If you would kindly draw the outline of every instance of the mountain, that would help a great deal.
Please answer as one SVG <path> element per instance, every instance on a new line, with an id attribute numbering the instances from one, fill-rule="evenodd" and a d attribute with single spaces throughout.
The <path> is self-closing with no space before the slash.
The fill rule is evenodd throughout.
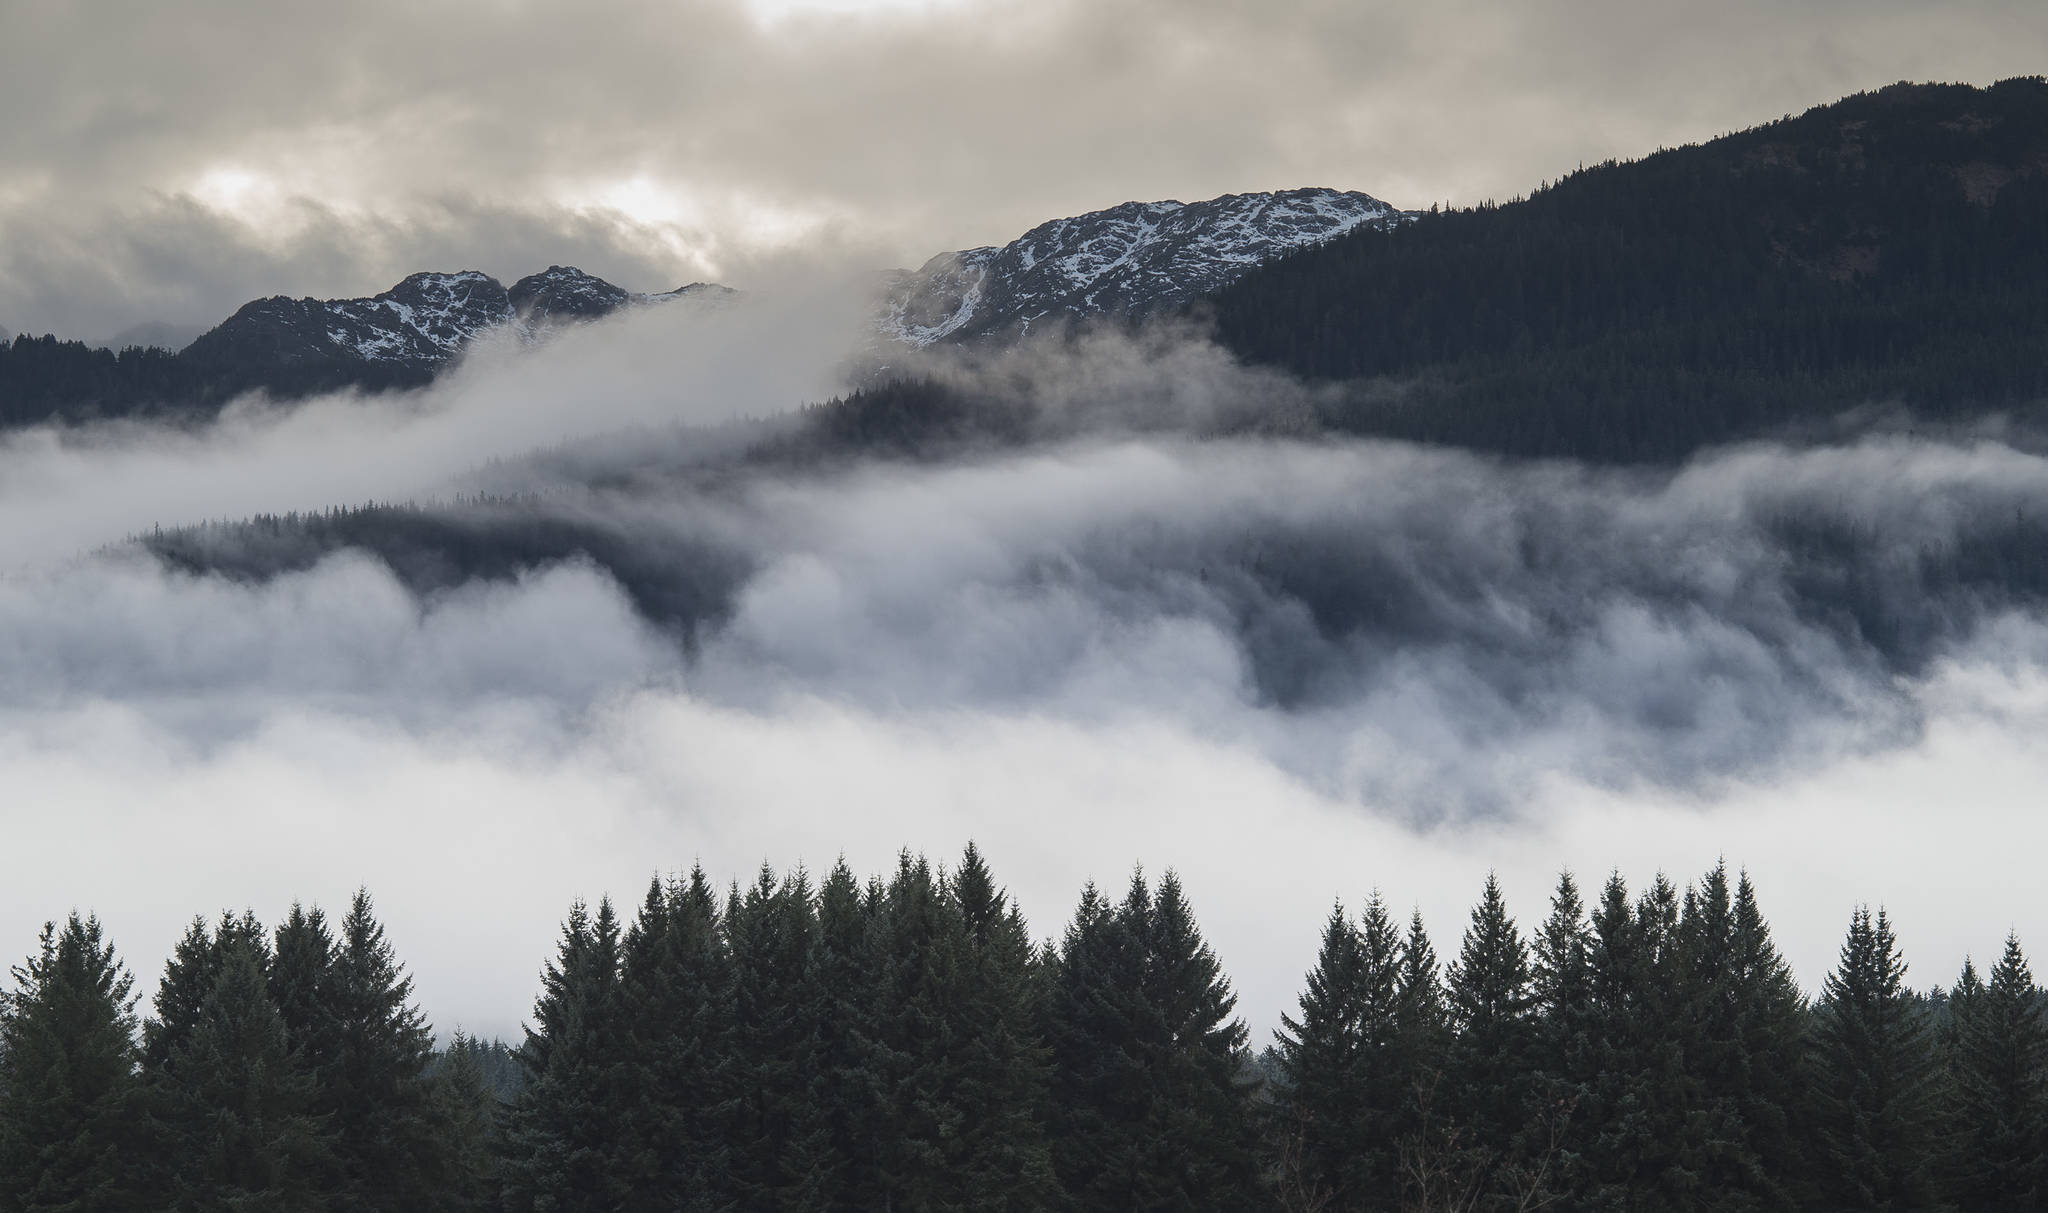
<path id="1" fill-rule="evenodd" d="M 1363 193 L 1314 188 L 1228 196 L 1191 204 L 1174 201 L 1134 203 L 1042 224 L 1011 243 L 940 254 L 893 283 L 880 325 L 887 336 L 914 347 L 1018 334 L 1048 320 L 1151 313 L 1222 288 L 1256 267 L 1361 228 L 1384 230 L 1412 218 Z"/>
<path id="2" fill-rule="evenodd" d="M 1708 142 L 1578 171 L 1520 201 L 1422 216 L 1393 228 L 1359 230 L 1252 270 L 1201 303 L 1222 342 L 1240 357 L 1328 384 L 1325 427 L 1530 455 L 1633 461 L 1678 460 L 1707 445 L 1763 436 L 1828 437 L 1866 426 L 1874 408 L 1946 424 L 2033 408 L 2048 398 L 2048 83 L 2037 76 L 1988 86 L 1898 84 Z"/>
<path id="3" fill-rule="evenodd" d="M 519 341 L 543 340 L 562 326 L 601 318 L 623 308 L 732 295 L 730 288 L 698 282 L 663 293 L 633 293 L 573 267 L 553 266 L 506 286 L 478 271 L 415 273 L 382 294 L 361 298 L 330 300 L 278 296 L 249 302 L 216 327 L 185 341 L 131 341 L 116 350 L 45 336 L 0 341 L 0 427 L 127 416 L 202 417 L 238 394 L 259 390 L 283 399 L 342 389 L 377 390 L 425 386 L 475 340 L 499 331 Z"/>
<path id="4" fill-rule="evenodd" d="M 729 287 L 697 282 L 666 292 L 648 294 L 631 292 L 573 267 L 551 266 L 546 270 L 520 279 L 507 292 L 512 313 L 529 335 L 536 335 L 561 322 L 591 320 L 605 317 L 624 307 L 672 302 L 688 297 L 724 297 L 736 294 Z"/>
<path id="5" fill-rule="evenodd" d="M 454 273 L 415 273 L 386 292 L 367 298 L 324 300 L 279 296 L 247 303 L 225 322 L 195 340 L 184 352 L 193 361 L 210 365 L 291 369 L 322 367 L 341 369 L 360 362 L 431 371 L 455 356 L 475 337 L 513 321 L 513 313 L 506 287 L 476 270 Z"/>
<path id="6" fill-rule="evenodd" d="M 634 293 L 574 267 L 556 265 L 506 285 L 478 271 L 416 273 L 374 297 L 329 300 L 278 296 L 248 302 L 225 321 L 171 353 L 170 342 L 135 342 L 150 349 L 113 351 L 42 336 L 0 343 L 0 427 L 131 415 L 202 416 L 238 394 L 258 390 L 285 399 L 344 389 L 371 391 L 423 387 L 479 337 L 502 332 L 517 340 L 541 340 L 563 324 L 599 319 L 623 308 L 733 295 L 729 287 L 697 282 L 663 293 Z M 1323 189 L 1230 195 L 1197 203 L 1135 203 L 1043 224 L 1008 245 L 943 254 L 894 280 L 877 325 L 884 340 L 915 345 L 1001 339 L 1055 318 L 1144 315 L 1173 307 L 1228 284 L 1261 264 L 1362 228 L 1390 228 L 1414 218 L 1364 194 Z"/>
<path id="7" fill-rule="evenodd" d="M 504 329 L 525 340 L 540 337 L 561 324 L 602 318 L 624 307 L 667 302 L 702 292 L 728 289 L 699 283 L 660 294 L 636 294 L 573 267 L 554 266 L 516 281 L 509 290 L 492 277 L 476 271 L 413 274 L 386 292 L 367 298 L 332 300 L 273 298 L 248 303 L 219 326 L 194 341 L 185 351 L 195 362 L 223 367 L 266 368 L 289 380 L 311 373 L 314 378 L 355 382 L 363 371 L 373 379 L 428 379 L 481 336 Z"/>

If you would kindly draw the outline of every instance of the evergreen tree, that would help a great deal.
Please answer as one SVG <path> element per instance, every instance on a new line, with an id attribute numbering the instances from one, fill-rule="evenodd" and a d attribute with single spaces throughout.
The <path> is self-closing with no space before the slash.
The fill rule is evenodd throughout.
<path id="1" fill-rule="evenodd" d="M 893 1064 L 878 1036 L 882 1031 L 876 918 L 880 903 L 867 901 L 858 880 L 842 857 L 819 887 L 817 928 L 805 970 L 805 1017 L 815 1035 L 815 1071 L 803 1134 L 811 1154 L 820 1208 L 833 1213 L 859 1213 L 881 1206 L 886 1073 Z"/>
<path id="2" fill-rule="evenodd" d="M 808 1184 L 809 1126 L 806 1108 L 815 1037 L 803 1013 L 803 979 L 815 927 L 811 887 L 801 870 L 780 881 L 765 863 L 745 895 L 733 888 L 725 915 L 730 953 L 730 1033 L 726 1047 L 733 1098 L 728 1133 L 732 1187 L 737 1209 L 766 1211 L 790 1208 L 802 1203 Z"/>
<path id="3" fill-rule="evenodd" d="M 701 868 L 693 868 L 688 880 L 653 881 L 623 945 L 620 977 L 622 1137 L 619 1146 L 621 1173 L 639 1207 L 711 1211 L 724 1206 L 728 1184 L 725 1132 L 727 1067 L 721 1052 L 731 1031 L 726 1000 L 729 981 L 715 895 Z"/>
<path id="4" fill-rule="evenodd" d="M 554 959 L 545 967 L 533 1017 L 518 1055 L 528 1082 L 506 1121 L 507 1203 L 512 1209 L 552 1213 L 602 1213 L 630 1204 L 617 1156 L 623 1135 L 619 1112 L 619 937 L 616 916 L 605 899 L 594 918 L 580 900 L 572 906 Z"/>
<path id="5" fill-rule="evenodd" d="M 1983 983 L 1970 957 L 1966 957 L 1956 985 L 1949 991 L 1945 1004 L 1947 1012 L 1940 1031 L 1941 1042 L 1949 1054 L 1952 1064 L 1959 1062 L 1963 1029 L 1983 992 Z"/>
<path id="6" fill-rule="evenodd" d="M 879 977 L 874 1051 L 870 1054 L 882 1087 L 878 1175 L 884 1206 L 911 1208 L 941 1207 L 959 1197 L 945 1173 L 947 1142 L 964 1129 L 962 1110 L 953 1098 L 953 1064 L 948 1013 L 964 951 L 964 926 L 925 859 L 905 852 L 877 907 L 874 953 Z"/>
<path id="7" fill-rule="evenodd" d="M 1257 1184 L 1244 1026 L 1231 1015 L 1235 1000 L 1214 956 L 1202 939 L 1177 878 L 1169 874 L 1156 896 L 1137 872 L 1121 905 L 1113 906 L 1089 884 L 1060 948 L 1049 1015 L 1055 1068 L 1054 1162 L 1063 1185 L 1078 1210 L 1175 1209 L 1249 1209 L 1265 1203 Z"/>
<path id="8" fill-rule="evenodd" d="M 1166 1208 L 1244 1210 L 1262 1204 L 1257 1180 L 1246 1027 L 1233 1014 L 1237 1000 L 1218 961 L 1201 934 L 1177 874 L 1168 869 L 1154 898 L 1141 898 L 1142 880 L 1134 879 L 1134 896 L 1125 905 L 1145 943 L 1148 1000 L 1155 1011 L 1147 1020 L 1163 1028 L 1163 1035 L 1152 1042 L 1154 1096 L 1150 1167 L 1152 1183 L 1165 1185 Z"/>
<path id="9" fill-rule="evenodd" d="M 1441 1071 L 1447 1038 L 1446 1010 L 1438 957 L 1428 936 L 1418 908 L 1412 911 L 1407 933 L 1402 943 L 1396 1000 L 1396 1026 L 1400 1042 L 1401 1068 L 1408 1080 L 1411 1111 L 1413 1106 L 1414 1083 Z"/>
<path id="10" fill-rule="evenodd" d="M 1875 1210 L 1917 1210 L 1932 1207 L 1937 1197 L 1932 1175 L 1934 1075 L 1923 1014 L 1904 982 L 1906 970 L 1886 915 L 1860 906 L 1853 916 L 1836 968 L 1827 978 L 1816 1010 L 1814 1030 L 1815 1107 L 1819 1138 L 1819 1181 L 1822 1197 L 1835 1207 Z"/>
<path id="11" fill-rule="evenodd" d="M 1364 1048 L 1364 961 L 1361 937 L 1338 904 L 1326 922 L 1316 964 L 1307 975 L 1298 1018 L 1284 1014 L 1276 1039 L 1283 1085 L 1275 1110 L 1286 1156 L 1286 1182 L 1298 1190 L 1302 1204 L 1346 1211 L 1361 1207 L 1360 1194 L 1351 1171 L 1363 1145 L 1361 1059 Z"/>
<path id="12" fill-rule="evenodd" d="M 1532 1120 L 1522 1153 L 1557 1150 L 1555 1166 L 1558 1182 L 1571 1187 L 1583 1182 L 1581 1161 L 1587 1142 L 1586 1128 L 1598 1075 L 1595 1052 L 1596 1024 L 1591 960 L 1592 936 L 1576 881 L 1568 871 L 1560 875 L 1548 915 L 1532 941 L 1530 963 L 1532 1010 L 1536 1019 L 1530 1069 Z"/>
<path id="13" fill-rule="evenodd" d="M 292 1055 L 314 1082 L 313 1102 L 307 1111 L 332 1132 L 339 1118 L 339 1094 L 331 1082 L 346 1046 L 332 992 L 336 945 L 323 910 L 295 903 L 273 934 L 267 980 L 271 1001 L 278 1011 Z M 327 1153 L 324 1164 L 329 1170 L 320 1179 L 321 1188 L 334 1193 L 347 1192 L 346 1159 L 338 1148 Z M 166 984 L 181 991 L 190 987 L 208 962 L 195 953 L 190 973 L 168 976 Z M 168 1026 L 175 1021 L 174 1009 L 186 996 L 163 991 L 159 993 L 159 1021 Z"/>
<path id="14" fill-rule="evenodd" d="M 2008 934 L 2003 953 L 1981 989 L 1967 994 L 1957 1016 L 1956 1121 L 1960 1168 L 1955 1194 L 1959 1206 L 1988 1213 L 2039 1209 L 2048 1203 L 2048 1028 L 2028 964 L 2016 936 Z"/>
<path id="15" fill-rule="evenodd" d="M 261 929 L 251 912 L 238 919 L 224 912 L 217 927 L 210 931 L 203 918 L 195 918 L 175 948 L 153 1001 L 156 1014 L 142 1024 L 142 1064 L 146 1073 L 160 1073 L 171 1055 L 182 1047 L 199 1022 L 202 1009 L 214 991 L 227 951 L 243 936 L 249 937 L 265 972 L 269 966 L 269 954 Z"/>
<path id="16" fill-rule="evenodd" d="M 1154 1096 L 1150 1042 L 1164 1035 L 1144 994 L 1145 947 L 1142 918 L 1120 910 L 1091 883 L 1085 887 L 1074 917 L 1064 933 L 1054 971 L 1048 977 L 1047 1030 L 1054 1057 L 1055 1118 L 1052 1127 L 1053 1158 L 1061 1184 L 1080 1213 L 1099 1213 L 1153 1206 L 1145 1167 L 1148 1125 Z M 1133 898 L 1143 891 L 1142 882 L 1134 881 Z"/>
<path id="17" fill-rule="evenodd" d="M 44 926 L 37 953 L 12 970 L 15 986 L 0 1018 L 0 1209 L 9 1212 L 123 1213 L 150 1204 L 138 1167 L 146 1142 L 136 1071 L 138 1056 L 131 977 L 118 960 L 97 919 L 72 913 L 60 931 L 53 923 Z"/>
<path id="18" fill-rule="evenodd" d="M 484 1064 L 488 1046 L 458 1029 L 443 1053 L 433 1079 L 438 1119 L 444 1128 L 450 1161 L 448 1181 L 436 1194 L 441 1208 L 453 1213 L 470 1213 L 492 1207 L 499 1182 L 493 1152 L 498 1139 L 499 1101 L 488 1080 Z"/>
<path id="19" fill-rule="evenodd" d="M 1659 1172 L 1664 1149 L 1649 1111 L 1647 1041 L 1665 1028 L 1656 1020 L 1647 986 L 1653 979 L 1653 966 L 1625 880 L 1616 871 L 1605 882 L 1591 918 L 1589 969 L 1593 1010 L 1593 1077 L 1590 1097 L 1582 1103 L 1580 1119 L 1586 1139 L 1584 1170 L 1589 1208 L 1624 1209 L 1651 1207 L 1647 1177 Z"/>
<path id="20" fill-rule="evenodd" d="M 222 1209 L 295 1211 L 326 1206 L 323 1182 L 331 1173 L 332 1140 L 325 1124 L 311 1114 L 317 1088 L 289 1046 L 288 1034 L 267 990 L 265 940 L 251 919 L 239 925 L 226 920 L 210 941 L 213 987 L 149 1074 L 150 1103 L 169 1145 L 164 1186 L 178 1209 L 198 1212 Z M 159 1013 L 176 1001 L 180 977 L 168 974 L 158 1001 Z"/>
<path id="21" fill-rule="evenodd" d="M 1686 1066 L 1690 988 L 1681 896 L 1672 881 L 1660 871 L 1638 899 L 1636 910 L 1639 961 L 1645 968 L 1638 980 L 1637 1029 L 1635 1035 L 1643 1068 L 1641 1091 L 1654 1133 L 1666 1145 L 1653 1180 L 1662 1200 L 1683 1206 L 1694 1193 L 1701 1147 L 1694 1117 L 1699 1097 Z"/>
<path id="22" fill-rule="evenodd" d="M 1032 983 L 1033 950 L 1022 914 L 997 883 L 977 847 L 970 843 L 945 888 L 952 915 L 960 924 L 960 954 L 943 1038 L 951 1054 L 950 1101 L 955 1105 L 960 1131 L 947 1145 L 946 1164 L 965 1208 L 1022 1213 L 1056 1207 L 1060 1195 L 1044 1126 L 1039 1116 L 1049 1081 L 1049 1057 L 1035 1030 Z"/>
<path id="23" fill-rule="evenodd" d="M 1744 1181 L 1760 1208 L 1783 1208 L 1809 1203 L 1801 1178 L 1802 1164 L 1809 1155 L 1802 1126 L 1795 1122 L 1796 1111 L 1806 1104 L 1807 1006 L 1789 964 L 1777 950 L 1746 871 L 1738 876 L 1733 903 L 1733 927 L 1728 975 L 1732 988 L 1735 1064 L 1710 1082 L 1709 1094 L 1730 1100 L 1739 1119 L 1747 1154 L 1753 1161 Z"/>
<path id="24" fill-rule="evenodd" d="M 1397 1207 L 1400 1188 L 1398 1144 L 1413 1094 L 1415 1062 L 1405 1048 L 1401 1016 L 1403 951 L 1400 932 L 1377 891 L 1370 896 L 1360 917 L 1359 932 L 1362 976 L 1360 1004 L 1359 1119 L 1353 1180 L 1361 1210 L 1390 1210 Z"/>
<path id="25" fill-rule="evenodd" d="M 1658 1014 L 1669 1027 L 1656 1054 L 1653 1104 L 1669 1130 L 1675 1148 L 1658 1176 L 1662 1199 L 1672 1208 L 1758 1208 L 1768 1196 L 1783 1200 L 1765 1174 L 1746 1119 L 1752 1092 L 1751 982 L 1768 978 L 1749 969 L 1758 959 L 1745 953 L 1751 944 L 1738 941 L 1736 901 L 1725 863 L 1718 863 L 1685 892 L 1674 929 L 1667 936 L 1665 970 L 1654 978 L 1654 988 L 1662 992 Z"/>
<path id="26" fill-rule="evenodd" d="M 1445 1000 L 1452 1034 L 1445 1065 L 1449 1117 L 1470 1134 L 1471 1145 L 1481 1156 L 1496 1161 L 1507 1159 L 1525 1121 L 1527 1093 L 1526 1075 L 1534 1034 L 1527 950 L 1507 909 L 1497 880 L 1490 874 L 1461 943 L 1460 954 L 1446 973 Z"/>
<path id="27" fill-rule="evenodd" d="M 432 1207 L 437 1193 L 456 1171 L 427 1072 L 433 1057 L 432 1034 L 421 1011 L 411 1001 L 412 986 L 374 913 L 367 891 L 357 891 L 340 926 L 324 998 L 333 1020 L 335 1046 L 315 1073 L 331 1115 L 349 1205 L 385 1213 Z"/>
<path id="28" fill-rule="evenodd" d="M 1301 1204 L 1325 1201 L 1332 1210 L 1393 1208 L 1401 1191 L 1397 1144 L 1406 1126 L 1413 1081 L 1404 1063 L 1400 1030 L 1401 939 L 1383 901 L 1375 893 L 1354 928 L 1338 906 L 1326 924 L 1316 967 L 1309 975 L 1299 1021 L 1283 1015 L 1283 1029 L 1277 1034 L 1282 1088 L 1275 1108 L 1289 1182 Z"/>
<path id="29" fill-rule="evenodd" d="M 340 1034 L 328 996 L 335 957 L 335 944 L 323 910 L 293 904 L 285 920 L 276 929 L 268 980 L 271 997 L 285 1025 L 291 1046 L 316 1075 L 326 1071 L 340 1051 Z M 159 993 L 159 1018 L 167 1022 L 176 1016 L 163 1003 L 166 994 Z M 181 976 L 173 983 L 183 990 L 192 978 Z M 180 1005 L 185 995 L 173 996 L 173 1006 Z"/>

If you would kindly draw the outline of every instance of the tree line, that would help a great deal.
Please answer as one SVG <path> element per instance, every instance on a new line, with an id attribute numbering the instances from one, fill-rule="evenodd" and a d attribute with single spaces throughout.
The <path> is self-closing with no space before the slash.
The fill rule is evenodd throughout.
<path id="1" fill-rule="evenodd" d="M 1886 912 L 1855 909 L 1835 968 L 1809 1000 L 1779 954 L 1748 878 L 1718 865 L 1682 891 L 1662 875 L 1635 895 L 1616 874 L 1587 905 L 1571 875 L 1561 877 L 1544 920 L 1524 933 L 1490 877 L 1447 964 L 1416 914 L 1401 924 L 1377 894 L 1355 916 L 1334 908 L 1303 991 L 1269 1048 L 1256 1052 L 1179 878 L 1134 875 L 1119 898 L 1089 885 L 1059 938 L 1040 942 L 972 846 L 951 869 L 905 853 L 892 873 L 861 881 L 842 860 L 818 883 L 801 870 L 717 889 L 701 870 L 653 882 L 628 922 L 608 900 L 571 906 L 518 1048 L 456 1035 L 440 1052 L 366 893 L 338 923 L 298 906 L 271 931 L 246 913 L 191 924 L 141 1018 L 132 978 L 93 917 L 48 925 L 0 1008 L 0 1210 L 917 1210 L 2040 1209 L 2048 1195 L 2048 1022 L 2017 938 L 1985 974 L 1968 962 L 1952 987 L 1913 991 Z"/>

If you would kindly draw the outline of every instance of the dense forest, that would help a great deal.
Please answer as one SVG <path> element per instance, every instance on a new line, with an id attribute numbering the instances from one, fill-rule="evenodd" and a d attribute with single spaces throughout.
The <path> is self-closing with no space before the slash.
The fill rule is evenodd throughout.
<path id="1" fill-rule="evenodd" d="M 1451 443 L 1518 454 L 1665 461 L 1729 439 L 1824 429 L 1837 413 L 1864 405 L 1901 406 L 1922 417 L 1953 418 L 2033 405 L 2048 397 L 2048 83 L 2036 76 L 1989 87 L 1898 84 L 1704 144 L 1584 169 L 1515 202 L 1429 214 L 1390 231 L 1360 231 L 1255 270 L 1210 300 L 1219 338 L 1243 358 L 1351 386 L 1323 419 L 1340 430 Z"/>
<path id="2" fill-rule="evenodd" d="M 0 428 L 50 423 L 75 424 L 107 419 L 136 418 L 177 423 L 205 421 L 237 395 L 259 390 L 279 399 L 291 400 L 322 392 L 352 389 L 370 392 L 423 387 L 432 381 L 432 373 L 408 364 L 335 359 L 321 362 L 280 363 L 258 351 L 217 343 L 179 352 L 153 347 L 131 346 L 118 352 L 56 337 L 21 334 L 0 343 Z"/>
<path id="3" fill-rule="evenodd" d="M 2048 1008 L 2013 937 L 1986 973 L 1967 963 L 1951 987 L 1915 993 L 1884 910 L 1854 909 L 1836 966 L 1811 1000 L 1795 985 L 1747 879 L 1718 865 L 1683 891 L 1661 876 L 1635 894 L 1615 875 L 1587 903 L 1568 874 L 1533 930 L 1519 928 L 1490 877 L 1447 964 L 1416 915 L 1403 925 L 1376 894 L 1356 917 L 1333 909 L 1307 985 L 1272 1046 L 1256 1053 L 1180 880 L 1134 875 L 1120 898 L 1089 886 L 1059 939 L 1039 943 L 973 847 L 949 870 L 906 854 L 888 876 L 860 881 L 842 861 L 817 884 L 801 870 L 717 889 L 701 870 L 653 882 L 628 923 L 608 900 L 571 907 L 518 1048 L 456 1036 L 440 1052 L 366 894 L 337 923 L 299 906 L 271 931 L 246 913 L 191 924 L 139 1019 L 139 994 L 98 921 L 76 915 L 46 928 L 0 1011 L 0 1210 L 910 1210 L 2039 1209 L 2048 1198 Z"/>

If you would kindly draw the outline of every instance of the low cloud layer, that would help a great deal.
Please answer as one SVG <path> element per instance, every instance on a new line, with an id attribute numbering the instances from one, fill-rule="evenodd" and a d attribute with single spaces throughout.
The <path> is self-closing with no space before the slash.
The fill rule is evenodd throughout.
<path id="1" fill-rule="evenodd" d="M 911 264 L 942 250 L 1010 239 L 1040 221 L 1124 201 L 1310 185 L 1362 189 L 1405 207 L 1510 196 L 1586 163 L 1712 136 L 1901 78 L 1988 81 L 2038 70 L 2048 43 L 2048 12 L 2019 0 L 1697 4 L 1696 0 L 1344 5 L 1173 0 L 963 0 L 936 4 L 609 0 L 573 6 L 379 0 L 348 5 L 230 0 L 152 7 L 101 0 L 0 1 L 0 105 L 12 118 L 0 135 L 0 327 L 97 338 L 145 321 L 209 325 L 252 296 L 367 294 L 416 269 L 479 268 L 506 278 L 571 261 L 641 291 L 713 276 L 751 287 L 761 261 L 791 247 L 830 248 L 872 265 Z"/>
<path id="2" fill-rule="evenodd" d="M 20 870 L 0 891 L 0 921 L 25 949 L 37 922 L 74 904 L 99 910 L 140 968 L 152 972 L 189 915 L 245 905 L 273 918 L 296 896 L 336 905 L 360 882 L 373 888 L 438 1023 L 509 1034 L 570 897 L 635 894 L 648 875 L 700 859 L 721 877 L 771 862 L 882 868 L 904 843 L 943 857 L 978 839 L 1044 934 L 1056 931 L 1083 879 L 1119 882 L 1134 862 L 1181 869 L 1257 1026 L 1271 1027 L 1295 990 L 1330 899 L 1418 902 L 1448 951 L 1484 872 L 1498 868 L 1527 920 L 1559 866 L 1692 877 L 1721 855 L 1750 866 L 1803 980 L 1818 982 L 1853 901 L 1888 901 L 1924 985 L 2014 928 L 2043 932 L 2020 857 L 2039 853 L 2037 734 L 2048 721 L 2048 587 L 2026 571 L 2048 508 L 2048 458 L 2009 438 L 1875 438 L 1835 448 L 1737 448 L 1661 473 L 1507 462 L 1389 443 L 1191 434 L 1300 406 L 1304 390 L 1242 368 L 1185 334 L 1085 338 L 943 373 L 1031 406 L 1056 439 L 913 461 L 746 459 L 733 452 L 785 423 L 744 424 L 830 390 L 862 330 L 852 286 L 696 313 L 643 312 L 530 350 L 485 349 L 432 392 L 272 411 L 248 401 L 198 432 L 118 428 L 25 432 L 0 447 L 0 756 Z M 394 521 L 483 548 L 526 526 L 570 527 L 594 555 L 436 578 L 291 528 L 205 531 L 219 573 L 165 568 L 117 539 L 162 524 L 415 496 L 426 503 Z M 259 569 L 227 559 L 240 544 L 292 555 Z M 480 502 L 452 496 L 482 483 L 517 497 Z"/>

